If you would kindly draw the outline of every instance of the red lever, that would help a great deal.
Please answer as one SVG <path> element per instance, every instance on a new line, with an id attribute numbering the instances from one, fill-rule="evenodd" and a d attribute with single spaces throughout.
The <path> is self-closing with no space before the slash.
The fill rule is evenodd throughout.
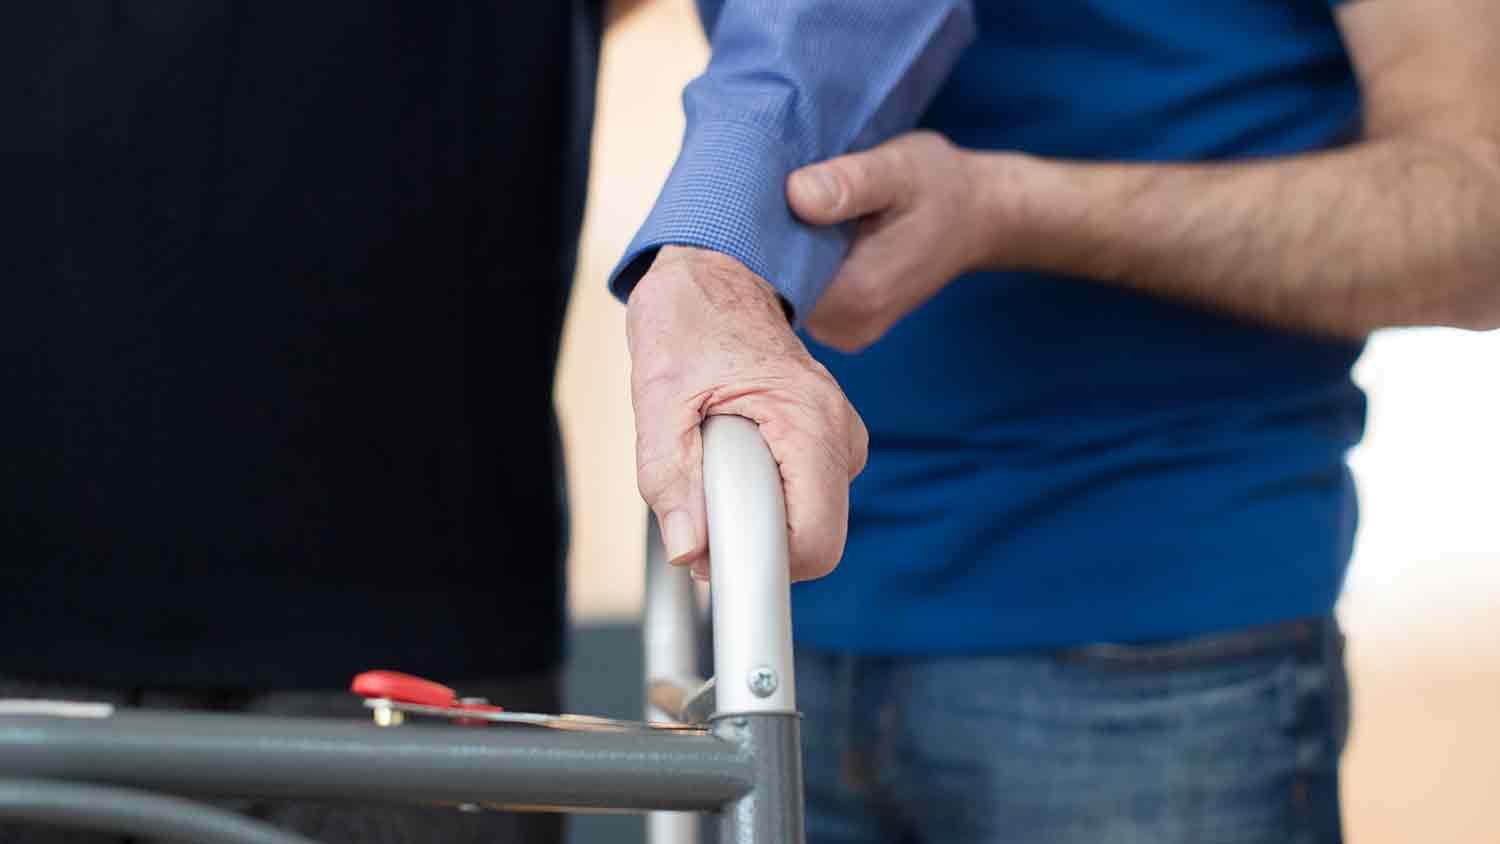
<path id="1" fill-rule="evenodd" d="M 454 707 L 458 705 L 457 694 L 454 689 L 422 678 L 396 671 L 376 670 L 362 673 L 356 676 L 351 685 L 351 692 L 366 698 L 381 698 L 406 703 L 440 707 Z"/>
<path id="2" fill-rule="evenodd" d="M 454 689 L 428 680 L 401 672 L 385 670 L 375 670 L 358 674 L 351 683 L 351 691 L 360 696 L 372 699 L 384 699 L 400 703 L 428 706 L 458 711 L 499 713 L 504 711 L 501 707 L 483 703 L 460 702 Z M 482 720 L 458 718 L 457 724 L 482 724 Z"/>

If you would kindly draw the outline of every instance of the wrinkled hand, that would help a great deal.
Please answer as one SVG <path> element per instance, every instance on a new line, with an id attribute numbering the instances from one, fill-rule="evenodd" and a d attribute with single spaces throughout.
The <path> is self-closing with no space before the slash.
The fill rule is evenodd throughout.
<path id="1" fill-rule="evenodd" d="M 812 358 L 790 327 L 775 289 L 736 260 L 712 251 L 683 247 L 664 247 L 629 297 L 626 330 L 632 363 L 631 385 L 637 431 L 637 473 L 640 492 L 656 515 L 668 558 L 677 565 L 692 564 L 695 576 L 707 576 L 707 527 L 703 485 L 701 423 L 709 415 L 740 415 L 757 422 L 782 475 L 787 511 L 793 580 L 819 578 L 834 569 L 842 554 L 847 531 L 849 483 L 864 467 L 868 439 L 865 426 L 827 370 Z"/>
<path id="2" fill-rule="evenodd" d="M 858 351 L 875 342 L 901 318 L 940 291 L 952 279 L 979 266 L 986 252 L 984 197 L 994 173 L 979 171 L 973 156 L 931 131 L 910 132 L 865 152 L 838 157 L 797 170 L 788 178 L 788 200 L 796 216 L 809 224 L 828 225 L 857 219 L 856 234 L 847 258 L 805 323 L 818 340 L 846 352 Z"/>

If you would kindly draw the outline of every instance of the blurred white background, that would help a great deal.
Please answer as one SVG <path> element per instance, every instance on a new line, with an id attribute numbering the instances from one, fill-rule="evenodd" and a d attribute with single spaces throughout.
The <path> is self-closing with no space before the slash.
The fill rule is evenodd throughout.
<path id="1" fill-rule="evenodd" d="M 1356 374 L 1372 399 L 1368 437 L 1352 458 L 1362 499 L 1362 524 L 1341 615 L 1350 636 L 1356 719 L 1344 784 L 1349 840 L 1355 844 L 1500 842 L 1500 527 L 1500 332 L 1479 335 L 1440 329 L 1385 332 L 1375 337 Z M 682 126 L 679 93 L 707 56 L 688 0 L 657 0 L 617 25 L 606 40 L 589 207 L 556 398 L 564 424 L 574 522 L 569 603 L 576 622 L 634 618 L 640 599 L 644 508 L 635 492 L 622 308 L 604 290 L 604 278 L 648 209 L 674 157 Z"/>

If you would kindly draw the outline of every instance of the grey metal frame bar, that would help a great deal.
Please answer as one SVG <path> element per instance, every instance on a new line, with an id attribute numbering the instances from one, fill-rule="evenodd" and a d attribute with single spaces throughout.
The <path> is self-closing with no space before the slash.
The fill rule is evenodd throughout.
<path id="1" fill-rule="evenodd" d="M 724 844 L 800 844 L 804 841 L 801 757 L 792 671 L 785 513 L 779 472 L 754 423 L 735 417 L 713 417 L 704 426 L 706 484 L 715 607 L 718 708 L 708 729 L 575 730 L 529 726 L 462 727 L 415 724 L 393 729 L 344 721 L 75 707 L 67 713 L 0 715 L 0 777 L 65 781 L 74 791 L 33 789 L 43 817 L 72 798 L 95 797 L 98 817 L 138 823 L 155 812 L 162 824 L 201 822 L 188 837 L 217 844 L 290 844 L 296 838 L 245 838 L 254 828 L 216 828 L 213 813 L 193 814 L 176 801 L 117 788 L 128 785 L 176 794 L 403 803 L 470 804 L 495 808 L 652 810 L 718 812 Z"/>
<path id="2" fill-rule="evenodd" d="M 43 718 L 23 716 L 0 718 L 0 776 L 21 776 L 145 787 L 174 793 L 295 799 L 357 799 L 365 802 L 480 804 L 523 807 L 715 811 L 754 788 L 752 762 L 743 750 L 713 735 L 670 731 L 632 732 L 578 732 L 537 727 L 461 727 L 415 724 L 392 729 L 334 720 L 126 710 L 106 719 Z"/>
<path id="3" fill-rule="evenodd" d="M 720 815 L 719 844 L 764 844 L 768 842 L 794 842 L 800 844 L 804 841 L 804 795 L 801 764 L 800 717 L 796 715 L 766 714 L 724 717 L 715 721 L 715 734 L 734 743 L 745 751 L 753 766 L 752 778 L 757 786 L 725 807 Z"/>
<path id="4" fill-rule="evenodd" d="M 0 819 L 74 829 L 120 834 L 178 842 L 213 842 L 217 844 L 314 844 L 308 839 L 232 813 L 182 799 L 111 787 L 30 780 L 0 780 Z"/>

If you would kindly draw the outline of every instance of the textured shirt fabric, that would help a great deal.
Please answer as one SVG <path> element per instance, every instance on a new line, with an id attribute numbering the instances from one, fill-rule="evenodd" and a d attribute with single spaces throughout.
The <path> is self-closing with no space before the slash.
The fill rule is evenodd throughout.
<path id="1" fill-rule="evenodd" d="M 853 484 L 849 540 L 843 563 L 830 577 L 793 588 L 797 640 L 827 649 L 882 654 L 989 653 L 1087 642 L 1157 640 L 1327 613 L 1337 598 L 1352 546 L 1356 505 L 1344 454 L 1362 435 L 1365 399 L 1349 375 L 1361 345 L 1272 329 L 1206 310 L 1080 279 L 1025 273 L 978 273 L 956 280 L 861 355 L 845 355 L 808 340 L 862 414 L 872 436 L 868 468 Z M 964 53 L 922 120 L 960 145 L 1085 160 L 1220 161 L 1282 155 L 1337 145 L 1355 137 L 1361 113 L 1358 86 L 1326 0 L 1235 0 L 1198 6 L 1162 0 L 977 0 L 977 41 Z M 699 243 L 743 257 L 745 237 L 769 254 L 806 235 L 776 223 L 782 205 L 732 210 L 694 200 L 671 180 L 635 247 L 670 241 L 659 220 L 692 220 Z M 711 173 L 761 173 L 765 186 L 738 186 L 736 196 L 783 190 L 783 161 L 750 145 L 717 144 L 713 162 L 694 141 L 701 128 L 691 107 L 688 140 L 672 180 L 705 185 Z M 827 268 L 806 261 L 767 277 L 803 312 Z M 857 50 L 818 49 L 818 68 L 838 78 L 850 67 L 884 66 L 863 41 Z M 745 56 L 713 58 L 725 64 L 779 66 L 779 52 L 744 47 Z M 892 55 L 905 55 L 912 32 L 884 32 Z"/>
<path id="2" fill-rule="evenodd" d="M 59 1 L 8 8 L 0 42 L 18 67 L 8 161 L 23 162 L 0 201 L 8 237 L 0 349 L 0 675 L 64 677 L 99 685 L 343 688 L 359 670 L 397 666 L 456 681 L 555 668 L 561 659 L 566 525 L 551 387 L 582 207 L 599 11 L 596 4 L 386 0 L 357 4 L 267 4 L 241 0 Z"/>
<path id="3" fill-rule="evenodd" d="M 701 246 L 729 254 L 772 283 L 799 316 L 808 313 L 848 249 L 849 227 L 811 227 L 796 221 L 785 202 L 785 178 L 796 168 L 849 150 L 867 148 L 912 127 L 974 33 L 969 0 L 701 0 L 699 8 L 713 49 L 708 68 L 684 92 L 687 127 L 680 156 L 649 216 L 612 275 L 611 288 L 624 299 L 663 245 Z"/>

